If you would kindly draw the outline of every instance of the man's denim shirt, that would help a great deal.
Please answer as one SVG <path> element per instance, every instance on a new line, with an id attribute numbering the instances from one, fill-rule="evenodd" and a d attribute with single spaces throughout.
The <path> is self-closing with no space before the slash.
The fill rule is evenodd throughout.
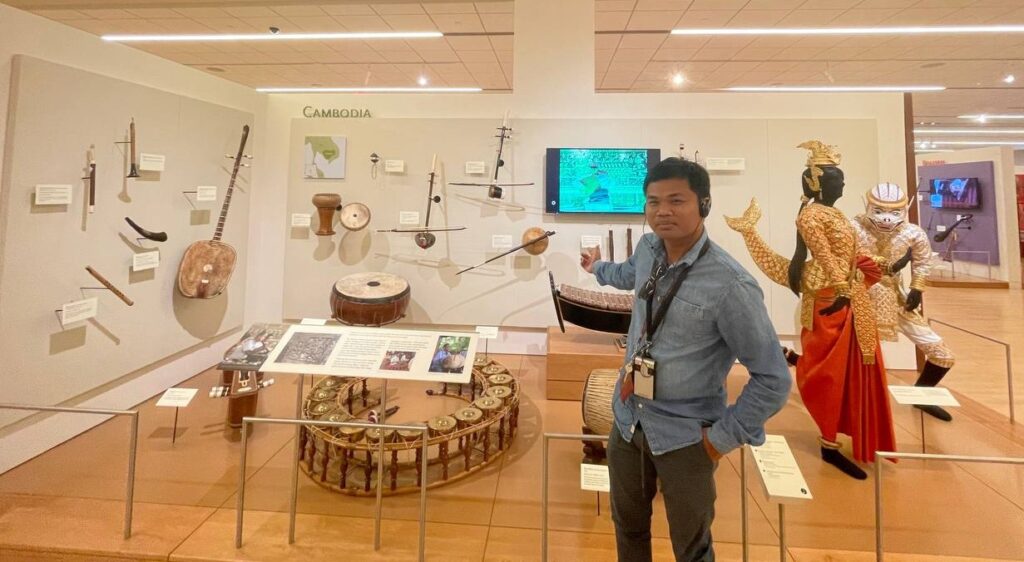
<path id="1" fill-rule="evenodd" d="M 657 309 L 683 264 L 694 264 L 657 330 L 649 353 L 656 363 L 655 401 L 632 395 L 624 402 L 619 399 L 622 376 L 617 382 L 613 400 L 614 420 L 623 438 L 629 441 L 639 422 L 654 454 L 661 454 L 701 442 L 703 427 L 709 427 L 708 438 L 717 451 L 724 454 L 744 444 L 760 445 L 765 441 L 764 423 L 785 404 L 792 384 L 790 374 L 764 303 L 763 294 L 756 280 L 723 249 L 712 242 L 705 256 L 696 259 L 707 237 L 706 231 L 689 252 L 673 265 L 657 284 L 653 309 Z M 658 263 L 667 259 L 663 243 L 652 232 L 642 237 L 632 257 L 624 263 L 597 262 L 593 269 L 599 283 L 635 292 L 626 359 L 628 365 L 644 332 L 646 301 L 636 296 Z M 734 404 L 727 406 L 725 379 L 736 359 L 748 369 L 751 378 Z"/>

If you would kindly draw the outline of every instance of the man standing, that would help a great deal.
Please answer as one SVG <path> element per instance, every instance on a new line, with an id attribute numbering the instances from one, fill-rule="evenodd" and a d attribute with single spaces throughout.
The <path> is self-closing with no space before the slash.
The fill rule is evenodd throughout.
<path id="1" fill-rule="evenodd" d="M 714 471 L 721 456 L 744 444 L 762 445 L 765 421 L 785 404 L 791 385 L 790 375 L 763 301 L 763 294 L 754 278 L 718 245 L 710 241 L 703 225 L 711 206 L 709 173 L 697 164 L 673 156 L 652 167 L 644 181 L 645 217 L 654 232 L 643 236 L 630 260 L 619 264 L 601 261 L 597 248 L 584 250 L 580 265 L 602 284 L 635 291 L 625 366 L 617 383 L 613 405 L 615 421 L 608 448 L 613 516 L 620 562 L 651 561 L 651 505 L 660 479 L 674 552 L 677 561 L 714 561 L 711 533 L 715 497 Z M 728 406 L 725 379 L 737 357 L 749 371 L 750 379 L 734 405 Z"/>

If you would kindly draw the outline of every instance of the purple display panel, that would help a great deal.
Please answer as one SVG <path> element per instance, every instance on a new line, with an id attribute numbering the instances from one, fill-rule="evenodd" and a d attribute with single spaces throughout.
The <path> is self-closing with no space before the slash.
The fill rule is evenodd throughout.
<path id="1" fill-rule="evenodd" d="M 996 197 L 994 181 L 994 163 L 989 161 L 917 167 L 920 182 L 918 188 L 920 225 L 927 231 L 933 250 L 945 259 L 952 235 L 942 242 L 933 241 L 940 225 L 949 226 L 956 222 L 957 215 L 972 214 L 973 219 L 960 225 L 957 229 L 958 239 L 954 248 L 956 260 L 984 264 L 988 261 L 983 253 L 958 253 L 962 251 L 989 251 L 991 256 L 991 265 L 999 265 L 998 230 L 996 211 Z M 931 180 L 948 178 L 977 178 L 980 190 L 980 208 L 974 209 L 944 208 L 933 208 L 930 203 Z"/>

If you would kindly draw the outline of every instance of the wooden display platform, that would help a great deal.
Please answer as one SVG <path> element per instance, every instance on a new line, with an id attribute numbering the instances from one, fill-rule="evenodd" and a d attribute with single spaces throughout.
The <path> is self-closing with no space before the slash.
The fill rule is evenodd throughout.
<path id="1" fill-rule="evenodd" d="M 1009 283 L 1004 281 L 972 276 L 958 273 L 956 277 L 936 275 L 929 276 L 926 280 L 926 285 L 930 287 L 971 288 L 1002 289 L 1009 289 Z"/>
<path id="2" fill-rule="evenodd" d="M 566 326 L 566 332 L 562 333 L 558 327 L 549 327 L 547 337 L 548 345 L 546 363 L 546 399 L 551 400 L 562 400 L 581 401 L 586 378 L 592 370 L 602 368 L 619 369 L 624 361 L 624 351 L 619 349 L 614 343 L 615 335 L 601 332 L 597 332 L 573 326 Z"/>

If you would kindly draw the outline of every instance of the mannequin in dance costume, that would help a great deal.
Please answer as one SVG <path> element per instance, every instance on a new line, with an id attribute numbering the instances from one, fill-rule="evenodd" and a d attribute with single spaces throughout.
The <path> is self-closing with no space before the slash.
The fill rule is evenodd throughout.
<path id="1" fill-rule="evenodd" d="M 755 263 L 769 278 L 801 296 L 801 341 L 804 353 L 796 363 L 796 380 L 803 402 L 822 433 L 819 438 L 822 459 L 855 479 L 866 479 L 866 473 L 840 452 L 837 433 L 851 435 L 854 460 L 861 462 L 873 462 L 876 450 L 895 451 L 895 441 L 886 384 L 886 376 L 878 341 L 876 318 L 868 291 L 890 268 L 888 260 L 858 254 L 857 234 L 850 222 L 833 204 L 843 195 L 844 175 L 839 167 L 841 156 L 833 147 L 814 140 L 798 146 L 811 151 L 802 178 L 804 197 L 797 219 L 797 248 L 791 260 L 775 253 L 757 233 L 756 224 L 761 214 L 755 200 L 741 218 L 726 218 L 728 225 L 742 234 Z"/>

